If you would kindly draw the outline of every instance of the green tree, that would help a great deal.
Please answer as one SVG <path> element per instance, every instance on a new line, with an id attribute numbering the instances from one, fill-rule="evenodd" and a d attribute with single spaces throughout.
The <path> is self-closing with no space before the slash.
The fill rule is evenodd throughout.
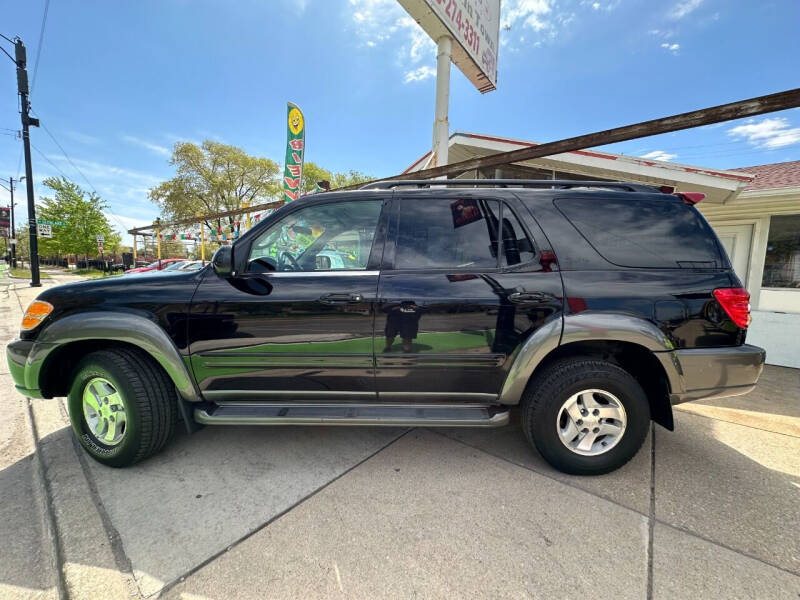
<path id="1" fill-rule="evenodd" d="M 96 236 L 104 235 L 106 247 L 113 248 L 119 245 L 120 235 L 114 230 L 103 212 L 107 205 L 94 192 L 88 195 L 77 185 L 63 177 L 57 178 L 51 177 L 44 180 L 44 185 L 53 191 L 54 196 L 42 198 L 41 203 L 37 208 L 37 217 L 41 219 L 60 221 L 66 221 L 66 226 L 52 226 L 53 238 L 39 238 L 39 255 L 63 255 L 67 254 L 98 255 Z"/>
<path id="2" fill-rule="evenodd" d="M 328 180 L 331 184 L 331 189 L 347 186 L 370 181 L 374 178 L 357 171 L 353 170 L 346 173 L 338 173 L 332 172 L 312 162 L 306 162 L 303 166 L 303 171 L 301 185 L 301 189 L 304 194 L 313 191 L 317 188 L 317 182 Z"/>
<path id="3" fill-rule="evenodd" d="M 180 142 L 175 145 L 170 163 L 177 168 L 175 177 L 150 190 L 149 198 L 160 207 L 162 219 L 166 222 L 196 217 L 200 213 L 205 214 L 240 209 L 244 204 L 255 205 L 278 199 L 280 194 L 279 167 L 277 163 L 267 158 L 250 156 L 238 147 L 207 140 L 201 146 L 188 142 Z M 226 219 L 217 219 L 213 226 L 218 227 L 233 223 L 238 217 L 230 217 Z"/>

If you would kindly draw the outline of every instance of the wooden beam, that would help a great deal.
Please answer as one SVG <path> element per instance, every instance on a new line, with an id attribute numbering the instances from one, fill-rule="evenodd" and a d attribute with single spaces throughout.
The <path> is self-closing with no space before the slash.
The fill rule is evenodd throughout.
<path id="1" fill-rule="evenodd" d="M 446 165 L 380 179 L 374 181 L 418 179 L 428 179 L 460 174 L 470 170 L 513 163 L 640 138 L 758 115 L 793 108 L 800 106 L 800 88 L 661 118 L 542 144 L 476 158 Z M 363 183 L 336 189 L 341 190 L 359 189 Z"/>
<path id="2" fill-rule="evenodd" d="M 201 223 L 205 221 L 248 213 L 257 212 L 270 209 L 276 209 L 284 204 L 283 200 L 263 204 L 239 209 L 209 214 L 196 217 L 169 222 L 164 222 L 159 224 L 159 230 L 167 229 L 178 226 L 196 223 Z M 141 235 L 145 232 L 155 229 L 155 225 L 151 225 L 127 230 L 130 235 Z"/>

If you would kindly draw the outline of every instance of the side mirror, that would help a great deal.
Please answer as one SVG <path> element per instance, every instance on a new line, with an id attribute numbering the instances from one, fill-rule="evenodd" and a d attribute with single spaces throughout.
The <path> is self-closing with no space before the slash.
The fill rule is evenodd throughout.
<path id="1" fill-rule="evenodd" d="M 232 247 L 228 245 L 220 247 L 215 253 L 212 258 L 212 265 L 216 274 L 221 277 L 230 277 L 233 271 L 233 258 Z"/>

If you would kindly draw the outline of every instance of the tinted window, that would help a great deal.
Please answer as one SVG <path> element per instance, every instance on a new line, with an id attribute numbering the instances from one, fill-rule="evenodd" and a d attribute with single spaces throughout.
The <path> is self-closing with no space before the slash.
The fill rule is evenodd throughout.
<path id="1" fill-rule="evenodd" d="M 710 228 L 696 210 L 679 199 L 666 196 L 662 198 L 562 198 L 555 201 L 557 207 L 601 256 L 613 264 L 630 267 L 671 268 L 714 268 L 722 265 L 715 238 Z"/>
<path id="2" fill-rule="evenodd" d="M 497 262 L 498 201 L 468 198 L 462 199 L 404 200 L 400 202 L 395 264 L 395 269 L 442 268 L 496 268 Z"/>
<path id="3" fill-rule="evenodd" d="M 787 215 L 783 216 L 771 216 L 769 232 L 762 283 L 762 287 L 783 288 L 800 288 L 800 215 Z"/>
<path id="4" fill-rule="evenodd" d="M 273 225 L 255 240 L 250 250 L 247 270 L 254 271 L 274 270 L 285 271 L 355 270 L 366 268 L 382 206 L 382 200 L 329 203 L 307 207 L 288 215 Z"/>
<path id="5" fill-rule="evenodd" d="M 506 267 L 528 262 L 533 260 L 535 254 L 533 245 L 523 229 L 521 224 L 514 213 L 507 206 L 503 206 L 501 233 L 502 246 L 502 264 Z"/>

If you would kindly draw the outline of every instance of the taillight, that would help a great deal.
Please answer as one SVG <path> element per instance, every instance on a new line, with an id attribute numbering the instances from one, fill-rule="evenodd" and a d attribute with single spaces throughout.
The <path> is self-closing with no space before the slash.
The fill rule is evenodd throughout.
<path id="1" fill-rule="evenodd" d="M 718 288 L 713 291 L 714 296 L 731 319 L 738 327 L 747 328 L 751 321 L 750 310 L 750 294 L 746 289 L 740 288 Z"/>
<path id="2" fill-rule="evenodd" d="M 682 199 L 685 204 L 694 205 L 702 201 L 706 196 L 706 194 L 699 192 L 679 192 L 674 194 Z"/>

